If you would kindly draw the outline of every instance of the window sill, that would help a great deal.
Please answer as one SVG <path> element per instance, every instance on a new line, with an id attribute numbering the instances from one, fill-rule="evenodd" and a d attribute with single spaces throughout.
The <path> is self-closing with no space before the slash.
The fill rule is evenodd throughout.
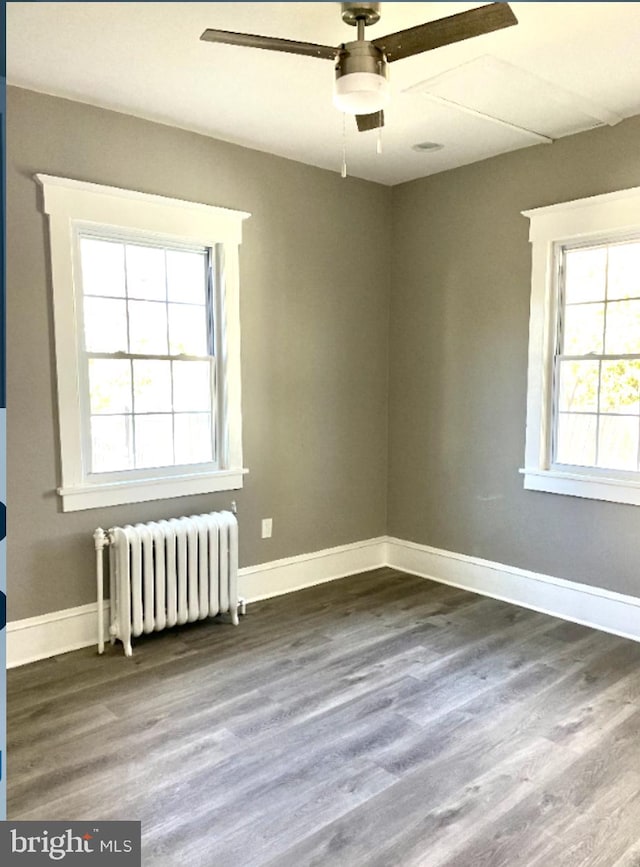
<path id="1" fill-rule="evenodd" d="M 577 473 L 568 473 L 552 470 L 526 469 L 519 470 L 524 476 L 524 489 L 634 505 L 640 505 L 640 482 L 611 478 L 590 476 Z"/>
<path id="2" fill-rule="evenodd" d="M 74 487 L 59 488 L 57 493 L 61 496 L 63 512 L 69 512 L 134 503 L 230 490 L 237 490 L 243 488 L 243 476 L 248 473 L 248 469 L 238 468 L 206 474 L 144 479 L 111 483 L 78 485 Z"/>

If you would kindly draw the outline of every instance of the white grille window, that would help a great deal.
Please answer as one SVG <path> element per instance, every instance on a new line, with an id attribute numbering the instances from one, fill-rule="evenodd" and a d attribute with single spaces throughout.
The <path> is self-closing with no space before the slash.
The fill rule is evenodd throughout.
<path id="1" fill-rule="evenodd" d="M 533 246 L 526 451 L 524 472 L 526 488 L 640 505 L 640 188 L 525 212 L 532 222 L 530 236 Z"/>
<path id="2" fill-rule="evenodd" d="M 561 254 L 561 298 L 555 370 L 555 407 L 554 464 L 573 465 L 634 474 L 640 472 L 640 237 L 623 242 L 562 249 Z"/>
<path id="3" fill-rule="evenodd" d="M 65 511 L 242 487 L 238 272 L 237 254 L 241 222 L 248 214 L 45 176 L 36 176 L 43 187 L 50 226 L 62 464 L 61 495 Z"/>
<path id="4" fill-rule="evenodd" d="M 82 306 L 85 392 L 88 399 L 85 433 L 91 473 L 119 472 L 143 468 L 215 463 L 217 459 L 215 381 L 215 321 L 212 288 L 212 251 L 203 248 L 185 249 L 97 237 L 84 234 L 79 237 L 82 280 Z"/>

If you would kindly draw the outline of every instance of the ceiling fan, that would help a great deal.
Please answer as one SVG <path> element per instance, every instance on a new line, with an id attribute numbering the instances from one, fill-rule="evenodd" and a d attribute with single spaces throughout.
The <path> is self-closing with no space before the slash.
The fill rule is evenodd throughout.
<path id="1" fill-rule="evenodd" d="M 334 47 L 271 37 L 210 29 L 205 30 L 199 38 L 204 41 L 292 53 L 336 61 L 334 103 L 341 111 L 355 115 L 359 131 L 375 129 L 384 125 L 383 108 L 389 100 L 388 64 L 416 54 L 517 24 L 517 19 L 506 2 L 496 2 L 429 22 L 369 41 L 365 39 L 365 28 L 380 19 L 379 2 L 342 2 L 342 20 L 357 28 L 357 40 Z"/>

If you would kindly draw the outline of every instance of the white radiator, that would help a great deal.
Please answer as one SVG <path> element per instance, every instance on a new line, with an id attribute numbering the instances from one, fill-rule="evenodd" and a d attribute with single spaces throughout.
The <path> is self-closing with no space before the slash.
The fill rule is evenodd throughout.
<path id="1" fill-rule="evenodd" d="M 207 514 L 112 528 L 105 532 L 99 527 L 94 534 L 97 560 L 99 652 L 104 652 L 103 617 L 103 547 L 109 547 L 110 629 L 111 642 L 122 641 L 126 656 L 132 656 L 132 637 L 228 612 L 234 625 L 238 625 L 238 608 L 244 609 L 244 603 L 238 596 L 238 524 L 233 512 L 222 511 Z"/>

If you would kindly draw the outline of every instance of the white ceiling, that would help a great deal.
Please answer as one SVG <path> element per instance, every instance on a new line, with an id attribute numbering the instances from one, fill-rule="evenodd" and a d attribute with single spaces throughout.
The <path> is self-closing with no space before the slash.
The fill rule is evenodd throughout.
<path id="1" fill-rule="evenodd" d="M 340 172 L 343 146 L 343 116 L 332 106 L 333 62 L 302 56 L 200 42 L 199 35 L 208 27 L 335 45 L 355 39 L 355 30 L 342 22 L 338 2 L 115 2 L 11 2 L 7 4 L 7 82 L 153 120 Z M 628 117 L 640 113 L 640 2 L 518 2 L 510 4 L 519 21 L 518 25 L 390 64 L 392 99 L 382 136 L 383 153 L 376 154 L 377 132 L 357 133 L 353 118 L 346 118 L 346 148 L 349 174 L 391 185 Z M 366 30 L 370 39 L 483 4 L 439 2 L 382 2 L 380 22 Z M 410 146 L 426 140 L 445 145 L 433 153 L 416 153 Z"/>

